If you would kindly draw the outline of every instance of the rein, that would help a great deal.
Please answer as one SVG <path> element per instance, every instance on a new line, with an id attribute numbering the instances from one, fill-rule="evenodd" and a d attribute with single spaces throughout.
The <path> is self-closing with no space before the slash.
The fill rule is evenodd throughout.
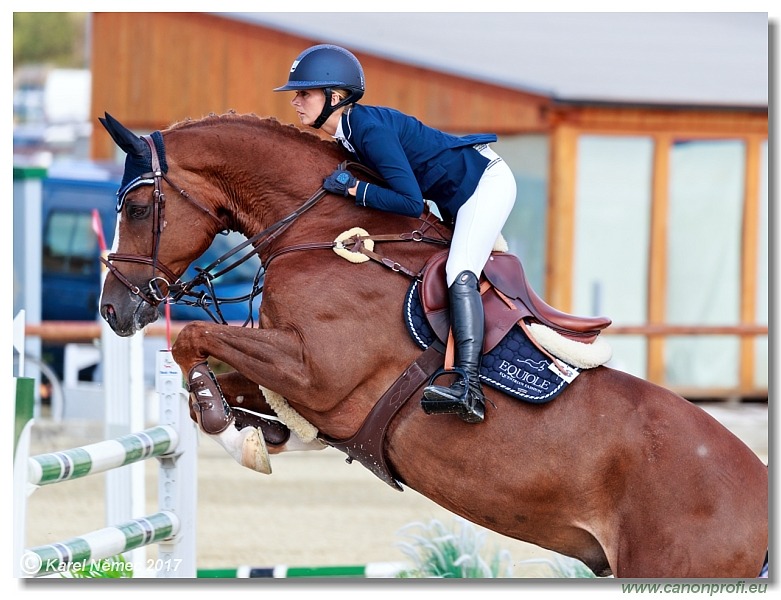
<path id="1" fill-rule="evenodd" d="M 335 248 L 337 241 L 303 244 L 285 247 L 273 252 L 263 262 L 261 253 L 287 230 L 299 217 L 313 207 L 329 193 L 322 186 L 298 208 L 280 220 L 236 246 L 199 271 L 198 275 L 189 281 L 183 282 L 165 265 L 158 260 L 160 239 L 164 226 L 165 196 L 162 190 L 162 181 L 166 182 L 188 201 L 218 223 L 222 231 L 229 229 L 222 219 L 183 190 L 178 188 L 162 170 L 155 144 L 150 136 L 141 136 L 151 150 L 152 162 L 152 171 L 141 176 L 146 179 L 152 179 L 154 187 L 153 197 L 152 250 L 149 256 L 114 253 L 100 259 L 110 272 L 134 294 L 153 306 L 169 301 L 195 305 L 205 310 L 214 321 L 226 323 L 219 308 L 220 302 L 236 302 L 253 299 L 262 292 L 261 276 L 271 261 L 279 256 L 296 251 Z M 368 236 L 354 236 L 339 243 L 352 252 L 361 253 L 394 271 L 416 278 L 420 275 L 389 258 L 378 255 L 366 247 L 364 241 L 391 242 L 412 241 L 448 245 L 449 241 L 442 236 L 430 237 L 424 234 L 431 228 L 436 229 L 436 223 L 428 220 L 427 214 L 421 228 L 409 233 Z M 254 255 L 261 257 L 262 266 L 255 278 L 252 291 L 244 297 L 230 299 L 217 298 L 211 281 L 239 266 Z M 160 271 L 164 276 L 153 274 L 145 289 L 135 286 L 120 270 L 114 262 L 123 262 L 150 265 L 155 273 Z M 374 172 L 359 163 L 344 161 L 339 166 L 343 169 L 351 168 L 361 171 L 373 178 L 379 178 Z M 211 272 L 249 245 L 253 250 L 242 256 L 235 262 L 216 272 Z M 197 293 L 192 289 L 203 284 L 210 291 Z M 217 312 L 217 317 L 206 307 L 209 301 L 213 302 Z M 189 302 L 185 297 L 197 299 Z"/>

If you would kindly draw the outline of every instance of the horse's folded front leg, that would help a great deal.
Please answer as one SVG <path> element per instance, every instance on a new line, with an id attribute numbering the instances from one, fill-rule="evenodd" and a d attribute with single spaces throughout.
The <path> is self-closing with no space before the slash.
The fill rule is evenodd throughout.
<path id="1" fill-rule="evenodd" d="M 187 386 L 190 393 L 190 407 L 191 415 L 204 433 L 213 438 L 241 465 L 261 473 L 270 474 L 271 468 L 268 450 L 262 433 L 257 427 L 237 427 L 235 415 L 226 401 L 217 380 L 205 361 L 191 368 L 187 377 Z"/>
<path id="2" fill-rule="evenodd" d="M 187 379 L 187 385 L 190 392 L 190 414 L 202 431 L 217 442 L 241 465 L 261 473 L 271 474 L 270 455 L 292 450 L 310 450 L 321 449 L 325 446 L 317 440 L 306 442 L 291 437 L 291 430 L 282 421 L 267 419 L 258 414 L 238 408 L 233 410 L 227 401 L 219 383 L 206 362 L 200 362 L 190 369 Z M 255 395 L 260 393 L 255 385 Z"/>
<path id="3" fill-rule="evenodd" d="M 214 375 L 206 362 L 197 364 L 189 371 L 187 379 L 188 390 L 190 394 L 190 407 L 196 421 L 205 434 L 217 435 L 234 423 L 234 417 L 230 408 Z"/>

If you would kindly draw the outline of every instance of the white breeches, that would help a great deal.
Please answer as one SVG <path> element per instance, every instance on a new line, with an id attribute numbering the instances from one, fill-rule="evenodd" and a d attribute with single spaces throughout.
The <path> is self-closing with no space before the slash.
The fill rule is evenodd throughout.
<path id="1" fill-rule="evenodd" d="M 507 164 L 487 145 L 480 149 L 481 154 L 491 160 L 480 180 L 474 193 L 458 211 L 446 267 L 447 286 L 451 286 L 458 274 L 466 270 L 473 272 L 479 278 L 497 239 L 513 207 L 516 196 L 516 184 L 514 176 Z"/>

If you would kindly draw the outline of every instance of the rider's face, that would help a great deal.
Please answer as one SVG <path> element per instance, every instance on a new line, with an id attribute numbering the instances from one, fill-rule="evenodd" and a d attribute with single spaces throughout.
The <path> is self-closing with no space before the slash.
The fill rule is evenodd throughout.
<path id="1" fill-rule="evenodd" d="M 302 125 L 308 126 L 312 126 L 315 121 L 322 111 L 325 103 L 325 96 L 322 89 L 311 89 L 307 90 L 297 90 L 291 102 L 292 106 L 294 107 Z"/>

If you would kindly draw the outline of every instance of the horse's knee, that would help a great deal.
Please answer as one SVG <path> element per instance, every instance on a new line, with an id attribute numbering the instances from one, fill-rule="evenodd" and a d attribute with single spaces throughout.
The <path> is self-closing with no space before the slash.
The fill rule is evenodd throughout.
<path id="1" fill-rule="evenodd" d="M 195 321 L 185 325 L 176 338 L 171 349 L 174 360 L 183 368 L 189 368 L 198 362 L 205 360 L 209 356 L 202 351 L 202 342 L 208 334 L 205 328 L 208 324 L 204 322 Z"/>

